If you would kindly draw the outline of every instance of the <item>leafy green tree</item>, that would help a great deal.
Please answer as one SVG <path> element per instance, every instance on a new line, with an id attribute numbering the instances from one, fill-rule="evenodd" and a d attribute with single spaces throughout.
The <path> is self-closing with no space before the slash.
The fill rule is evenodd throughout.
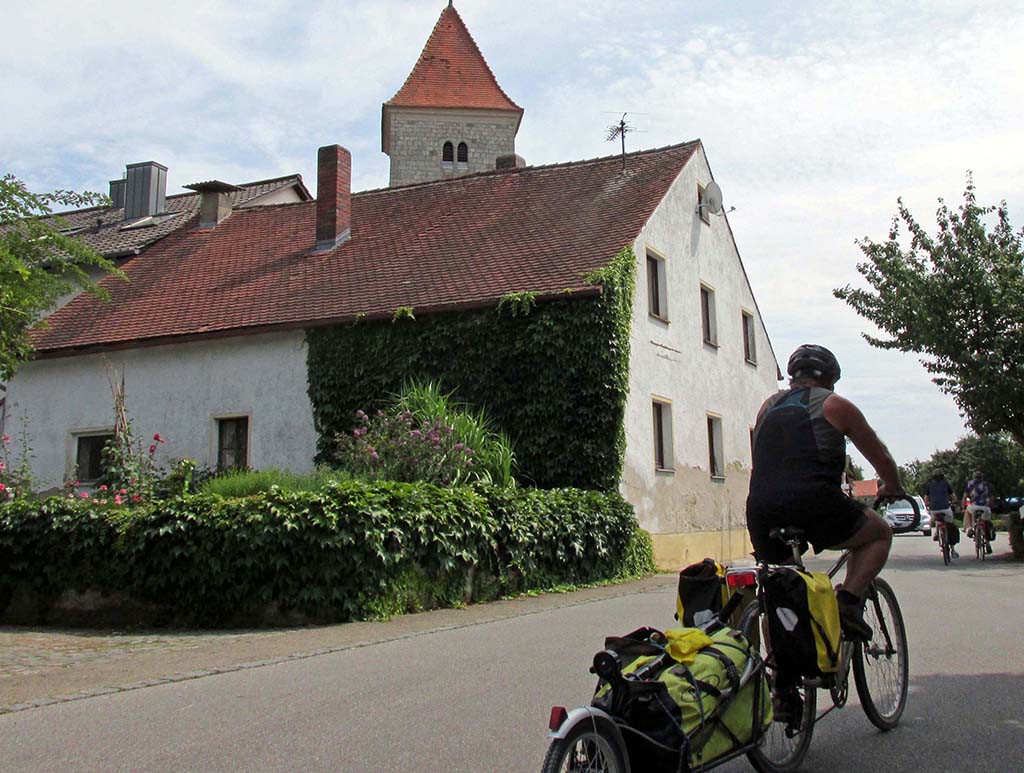
<path id="1" fill-rule="evenodd" d="M 51 216 L 55 205 L 64 208 L 76 208 L 106 202 L 105 196 L 94 193 L 77 193 L 61 190 L 45 194 L 33 194 L 13 175 L 2 175 L 0 179 L 0 382 L 9 379 L 32 351 L 28 332 L 63 296 L 77 287 L 100 297 L 107 296 L 90 277 L 88 268 L 98 268 L 121 275 L 112 262 L 81 241 L 62 231 L 66 226 L 60 216 Z"/>
<path id="2" fill-rule="evenodd" d="M 937 215 L 938 234 L 932 238 L 900 201 L 887 240 L 879 243 L 867 238 L 857 242 L 867 259 L 856 267 L 873 289 L 840 288 L 833 292 L 889 337 L 864 336 L 873 346 L 925 355 L 924 366 L 934 377 L 934 383 L 953 397 L 972 429 L 982 435 L 1005 431 L 1024 446 L 1024 279 L 1022 245 L 1023 231 L 1013 231 L 1005 202 L 997 206 L 978 206 L 972 176 L 968 174 L 963 204 L 954 213 L 941 199 Z M 903 228 L 909 235 L 909 246 L 904 249 Z"/>
<path id="3" fill-rule="evenodd" d="M 920 492 L 925 483 L 935 470 L 942 470 L 959 498 L 967 482 L 975 470 L 983 471 L 985 478 L 992 486 L 997 496 L 1019 495 L 1023 493 L 1021 486 L 1021 477 L 1024 472 L 1024 450 L 1006 434 L 994 434 L 983 436 L 970 435 L 957 441 L 954 448 L 937 451 L 926 461 L 915 460 L 901 469 L 905 485 L 909 491 Z"/>
<path id="4" fill-rule="evenodd" d="M 847 454 L 845 473 L 850 481 L 860 481 L 864 480 L 864 476 L 863 469 Z"/>

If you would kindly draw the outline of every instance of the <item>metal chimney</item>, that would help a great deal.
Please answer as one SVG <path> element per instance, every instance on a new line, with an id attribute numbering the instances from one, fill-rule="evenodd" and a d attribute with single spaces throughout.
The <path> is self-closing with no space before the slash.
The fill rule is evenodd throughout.
<path id="1" fill-rule="evenodd" d="M 165 207 L 167 167 L 152 161 L 126 165 L 127 176 L 125 188 L 124 215 L 126 222 L 161 213 Z"/>
<path id="2" fill-rule="evenodd" d="M 109 197 L 112 201 L 113 208 L 123 208 L 125 205 L 125 199 L 126 179 L 119 179 L 109 181 Z"/>

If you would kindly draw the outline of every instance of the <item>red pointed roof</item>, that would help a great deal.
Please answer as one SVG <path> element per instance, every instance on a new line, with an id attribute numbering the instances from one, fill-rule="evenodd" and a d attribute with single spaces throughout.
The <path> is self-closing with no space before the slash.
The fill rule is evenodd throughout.
<path id="1" fill-rule="evenodd" d="M 501 88 L 460 16 L 450 3 L 442 12 L 414 68 L 399 91 L 384 106 L 413 107 L 487 109 L 513 111 L 522 114 L 523 109 L 514 103 Z"/>

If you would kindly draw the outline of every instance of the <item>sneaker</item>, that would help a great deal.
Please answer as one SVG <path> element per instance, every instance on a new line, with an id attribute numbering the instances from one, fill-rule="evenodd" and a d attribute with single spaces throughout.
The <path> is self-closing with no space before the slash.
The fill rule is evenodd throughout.
<path id="1" fill-rule="evenodd" d="M 990 554 L 993 552 L 991 546 L 991 545 L 986 543 L 985 548 L 986 554 Z"/>
<path id="2" fill-rule="evenodd" d="M 803 708 L 803 701 L 797 688 L 793 687 L 781 693 L 774 693 L 772 697 L 774 721 L 784 723 L 787 729 L 798 730 L 801 724 Z"/>

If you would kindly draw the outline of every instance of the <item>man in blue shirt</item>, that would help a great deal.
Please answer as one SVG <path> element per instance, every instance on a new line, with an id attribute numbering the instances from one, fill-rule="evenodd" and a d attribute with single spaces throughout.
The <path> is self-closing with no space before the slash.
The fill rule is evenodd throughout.
<path id="1" fill-rule="evenodd" d="M 957 531 L 951 506 L 951 499 L 954 495 L 954 491 L 941 470 L 935 470 L 932 477 L 924 484 L 924 501 L 933 518 L 935 531 L 933 539 L 938 540 L 939 528 L 945 528 L 953 558 L 959 557 L 957 552 L 953 546 L 959 541 Z"/>

